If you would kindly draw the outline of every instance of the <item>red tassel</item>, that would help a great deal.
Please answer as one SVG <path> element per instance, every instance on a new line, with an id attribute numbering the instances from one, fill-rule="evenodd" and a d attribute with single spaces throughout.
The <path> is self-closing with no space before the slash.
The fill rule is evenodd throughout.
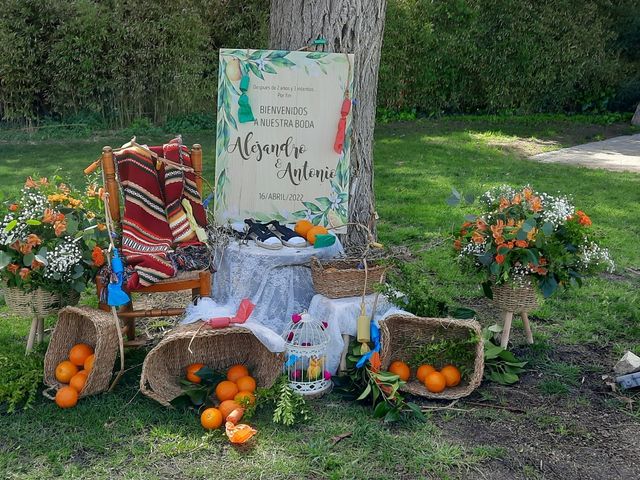
<path id="1" fill-rule="evenodd" d="M 344 145 L 346 125 L 346 118 L 350 112 L 351 106 L 351 100 L 348 98 L 344 98 L 341 109 L 341 118 L 338 124 L 338 128 L 334 145 L 334 151 L 339 154 L 342 154 Z"/>

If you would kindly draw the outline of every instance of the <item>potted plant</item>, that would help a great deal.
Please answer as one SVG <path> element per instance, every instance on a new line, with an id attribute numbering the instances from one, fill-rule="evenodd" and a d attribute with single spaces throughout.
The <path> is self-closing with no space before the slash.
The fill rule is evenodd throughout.
<path id="1" fill-rule="evenodd" d="M 93 279 L 97 270 L 105 261 L 103 249 L 108 243 L 108 237 L 103 220 L 102 202 L 95 186 L 90 186 L 85 193 L 73 191 L 57 177 L 51 179 L 41 178 L 36 181 L 29 177 L 17 198 L 4 204 L 0 224 L 0 280 L 5 286 L 5 302 L 17 316 L 34 316 L 39 320 L 65 305 L 77 303 L 80 294 Z"/>
<path id="2" fill-rule="evenodd" d="M 463 270 L 480 272 L 484 274 L 483 290 L 488 297 L 493 299 L 503 310 L 514 312 L 531 310 L 536 306 L 535 289 L 539 288 L 545 298 L 550 296 L 560 287 L 581 286 L 584 278 L 604 270 L 613 271 L 614 265 L 607 249 L 601 247 L 595 242 L 590 219 L 583 211 L 575 209 L 569 198 L 565 196 L 536 192 L 529 186 L 517 189 L 504 185 L 490 190 L 483 194 L 480 199 L 482 210 L 479 215 L 469 215 L 455 236 L 454 247 Z M 461 196 L 454 191 L 453 199 L 460 200 Z"/>

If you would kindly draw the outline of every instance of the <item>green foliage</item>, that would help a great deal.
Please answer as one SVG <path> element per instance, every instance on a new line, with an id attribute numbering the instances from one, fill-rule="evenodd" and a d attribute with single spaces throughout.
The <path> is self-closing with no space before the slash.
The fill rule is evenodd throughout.
<path id="1" fill-rule="evenodd" d="M 204 366 L 194 373 L 201 378 L 200 383 L 194 383 L 185 379 L 180 379 L 180 385 L 183 393 L 170 402 L 174 407 L 185 408 L 189 408 L 194 406 L 200 409 L 213 405 L 214 395 L 216 386 L 222 381 L 226 380 L 226 376 L 218 372 L 214 371 L 208 367 Z"/>
<path id="2" fill-rule="evenodd" d="M 414 354 L 409 363 L 411 367 L 416 368 L 422 365 L 432 365 L 438 370 L 448 364 L 456 366 L 460 371 L 463 377 L 472 372 L 475 359 L 475 352 L 476 346 L 481 339 L 471 332 L 469 334 L 467 338 L 443 338 L 442 332 L 434 332 L 433 337 L 434 341 L 425 344 Z"/>
<path id="3" fill-rule="evenodd" d="M 504 385 L 509 385 L 519 381 L 519 375 L 525 371 L 524 367 L 528 363 L 525 361 L 521 361 L 511 352 L 493 343 L 492 339 L 495 333 L 501 332 L 501 327 L 495 325 L 483 329 L 485 366 L 484 367 L 484 378 L 491 381 Z"/>
<path id="4" fill-rule="evenodd" d="M 0 404 L 5 408 L 7 413 L 11 413 L 15 412 L 17 408 L 28 409 L 34 402 L 43 377 L 43 361 L 44 357 L 42 352 L 38 350 L 27 356 L 20 353 L 10 355 L 0 354 Z"/>
<path id="5" fill-rule="evenodd" d="M 272 419 L 274 423 L 290 426 L 309 419 L 309 412 L 305 398 L 301 395 L 293 391 L 289 385 L 286 375 L 281 375 L 271 388 L 259 388 L 257 392 L 257 398 L 256 405 L 261 406 L 267 404 L 274 408 Z"/>

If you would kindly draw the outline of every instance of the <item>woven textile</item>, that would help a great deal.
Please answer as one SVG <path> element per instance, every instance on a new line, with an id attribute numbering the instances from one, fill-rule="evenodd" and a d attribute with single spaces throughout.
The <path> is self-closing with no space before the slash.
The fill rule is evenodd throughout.
<path id="1" fill-rule="evenodd" d="M 115 154 L 119 178 L 124 198 L 124 213 L 122 221 L 122 251 L 127 263 L 134 271 L 127 281 L 127 289 L 134 290 L 175 276 L 177 270 L 167 256 L 173 245 L 185 245 L 198 243 L 181 204 L 182 199 L 186 198 L 191 204 L 196 222 L 202 226 L 206 226 L 206 216 L 195 182 L 195 175 L 191 172 L 183 172 L 180 168 L 170 165 L 163 166 L 159 171 L 156 167 L 156 162 L 148 150 L 139 146 L 133 146 L 121 150 Z M 192 167 L 188 149 L 175 141 L 168 144 L 148 148 L 152 152 L 177 164 Z"/>

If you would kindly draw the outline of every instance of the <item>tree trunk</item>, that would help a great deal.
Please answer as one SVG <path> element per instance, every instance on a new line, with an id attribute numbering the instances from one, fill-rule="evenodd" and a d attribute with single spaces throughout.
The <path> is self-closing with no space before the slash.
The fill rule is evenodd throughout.
<path id="1" fill-rule="evenodd" d="M 633 116 L 631 121 L 632 125 L 639 126 L 640 126 L 640 103 L 639 103 L 636 109 L 634 116 Z"/>
<path id="2" fill-rule="evenodd" d="M 271 0 L 270 29 L 270 47 L 274 49 L 296 50 L 309 44 L 320 36 L 327 40 L 327 52 L 355 53 L 353 97 L 356 101 L 353 108 L 351 154 L 351 183 L 349 205 L 349 222 L 366 225 L 376 236 L 376 217 L 373 187 L 373 138 L 375 121 L 378 72 L 385 20 L 386 0 Z M 347 246 L 358 246 L 368 243 L 368 236 L 362 229 L 349 225 L 346 241 Z"/>

